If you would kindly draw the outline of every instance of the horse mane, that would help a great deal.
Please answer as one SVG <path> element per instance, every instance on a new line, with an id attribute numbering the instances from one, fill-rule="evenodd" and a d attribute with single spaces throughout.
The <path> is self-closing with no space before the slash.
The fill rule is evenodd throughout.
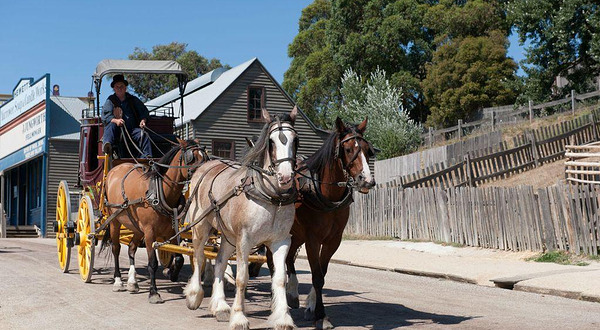
<path id="1" fill-rule="evenodd" d="M 264 166 L 264 153 L 268 152 L 269 142 L 268 130 L 273 121 L 266 123 L 265 124 L 262 129 L 259 137 L 252 148 L 242 157 L 241 161 L 242 165 L 247 166 L 256 163 L 261 167 Z M 287 114 L 278 114 L 280 115 L 275 115 L 273 120 L 277 118 L 282 122 L 292 123 L 291 117 Z"/>
<path id="2" fill-rule="evenodd" d="M 182 149 L 181 145 L 174 145 L 168 152 L 163 155 L 157 163 L 165 165 L 169 165 L 172 161 L 176 154 Z M 166 167 L 153 165 L 148 172 L 143 175 L 143 178 L 148 179 L 156 178 L 160 176 L 162 177 L 167 172 L 168 168 Z M 197 145 L 196 141 L 192 140 L 186 140 L 187 145 Z"/>
<path id="3" fill-rule="evenodd" d="M 338 136 L 341 137 L 353 131 L 357 131 L 357 125 L 345 125 L 345 130 L 341 134 L 336 131 L 331 132 L 322 145 L 317 151 L 307 158 L 304 162 L 306 166 L 311 172 L 316 173 L 320 173 L 329 166 L 329 168 L 333 167 L 335 162 L 333 161 L 335 150 L 338 146 L 336 143 L 336 139 Z"/>

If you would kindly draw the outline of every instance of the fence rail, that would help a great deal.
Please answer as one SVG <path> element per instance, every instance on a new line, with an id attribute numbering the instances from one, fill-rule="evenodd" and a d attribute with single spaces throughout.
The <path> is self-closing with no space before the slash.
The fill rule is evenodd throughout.
<path id="1" fill-rule="evenodd" d="M 467 153 L 463 160 L 457 162 L 450 166 L 442 164 L 437 164 L 413 174 L 395 178 L 389 182 L 380 184 L 388 186 L 399 186 L 407 188 L 420 187 L 438 187 L 447 188 L 461 186 L 477 186 L 490 181 L 506 178 L 516 173 L 521 173 L 549 162 L 553 162 L 564 157 L 565 153 L 565 146 L 571 144 L 585 144 L 598 140 L 599 120 L 600 111 L 597 110 L 590 114 L 551 126 L 541 128 L 513 138 L 513 143 L 516 147 L 508 148 L 507 142 L 503 142 L 495 149 L 490 147 L 486 149 Z"/>
<path id="2" fill-rule="evenodd" d="M 511 105 L 495 107 L 483 108 L 480 115 L 482 119 L 469 122 L 464 122 L 459 119 L 457 125 L 451 127 L 435 130 L 430 127 L 422 136 L 423 144 L 431 146 L 437 141 L 453 138 L 461 138 L 474 129 L 488 127 L 494 130 L 498 127 L 512 124 L 526 120 L 533 120 L 535 115 L 535 111 L 564 104 L 571 103 L 571 110 L 574 114 L 577 106 L 576 101 L 583 101 L 593 97 L 600 97 L 600 90 L 578 95 L 572 91 L 571 95 L 563 99 L 553 101 L 539 104 L 534 104 L 530 101 L 528 105 L 516 107 Z"/>
<path id="3" fill-rule="evenodd" d="M 538 189 L 537 192 L 530 186 L 508 188 L 498 187 L 479 188 L 469 187 L 459 187 L 447 189 L 436 188 L 406 189 L 399 187 L 380 187 L 365 195 L 356 193 L 345 233 L 358 235 L 394 237 L 407 240 L 426 240 L 462 244 L 472 246 L 510 250 L 529 250 L 533 251 L 560 250 L 570 251 L 579 254 L 597 255 L 600 242 L 600 187 L 588 185 L 556 185 L 551 187 Z"/>

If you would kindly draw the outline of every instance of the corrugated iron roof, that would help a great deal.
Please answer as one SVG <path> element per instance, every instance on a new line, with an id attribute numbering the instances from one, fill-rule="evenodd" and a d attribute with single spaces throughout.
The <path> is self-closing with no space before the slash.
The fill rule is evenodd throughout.
<path id="1" fill-rule="evenodd" d="M 196 88 L 194 92 L 187 94 L 188 87 L 186 93 L 184 97 L 184 104 L 185 110 L 183 118 L 183 124 L 197 118 L 252 64 L 257 58 L 252 59 L 220 74 L 212 84 L 204 85 L 205 87 Z M 145 103 L 148 106 L 163 106 L 169 104 L 175 109 L 179 109 L 180 104 L 178 88 L 171 91 Z M 188 83 L 193 86 L 200 85 L 202 82 L 207 80 L 206 76 L 213 73 L 212 71 Z M 162 97 L 168 94 L 171 95 L 170 99 Z"/>
<path id="2" fill-rule="evenodd" d="M 52 96 L 50 96 L 51 101 L 52 101 L 58 106 L 70 115 L 75 119 L 79 121 L 81 118 L 82 110 L 88 108 L 87 104 L 76 97 Z"/>

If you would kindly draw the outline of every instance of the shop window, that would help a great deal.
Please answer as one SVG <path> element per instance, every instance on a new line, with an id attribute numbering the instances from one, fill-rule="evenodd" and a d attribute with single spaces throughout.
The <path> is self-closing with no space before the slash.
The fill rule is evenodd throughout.
<path id="1" fill-rule="evenodd" d="M 235 145 L 234 141 L 230 140 L 212 140 L 212 154 L 215 156 L 228 159 L 235 160 Z"/>
<path id="2" fill-rule="evenodd" d="M 265 92 L 264 87 L 256 86 L 249 86 L 247 92 L 247 118 L 248 122 L 263 122 L 262 117 L 262 110 L 265 106 Z"/>

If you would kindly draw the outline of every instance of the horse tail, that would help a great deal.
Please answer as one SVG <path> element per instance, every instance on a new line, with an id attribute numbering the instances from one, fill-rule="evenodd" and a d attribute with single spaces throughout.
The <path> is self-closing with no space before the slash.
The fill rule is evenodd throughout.
<path id="1" fill-rule="evenodd" d="M 113 243 L 110 236 L 110 225 L 109 225 L 107 226 L 106 226 L 104 235 L 103 236 L 100 248 L 100 254 L 108 247 L 112 246 Z"/>

